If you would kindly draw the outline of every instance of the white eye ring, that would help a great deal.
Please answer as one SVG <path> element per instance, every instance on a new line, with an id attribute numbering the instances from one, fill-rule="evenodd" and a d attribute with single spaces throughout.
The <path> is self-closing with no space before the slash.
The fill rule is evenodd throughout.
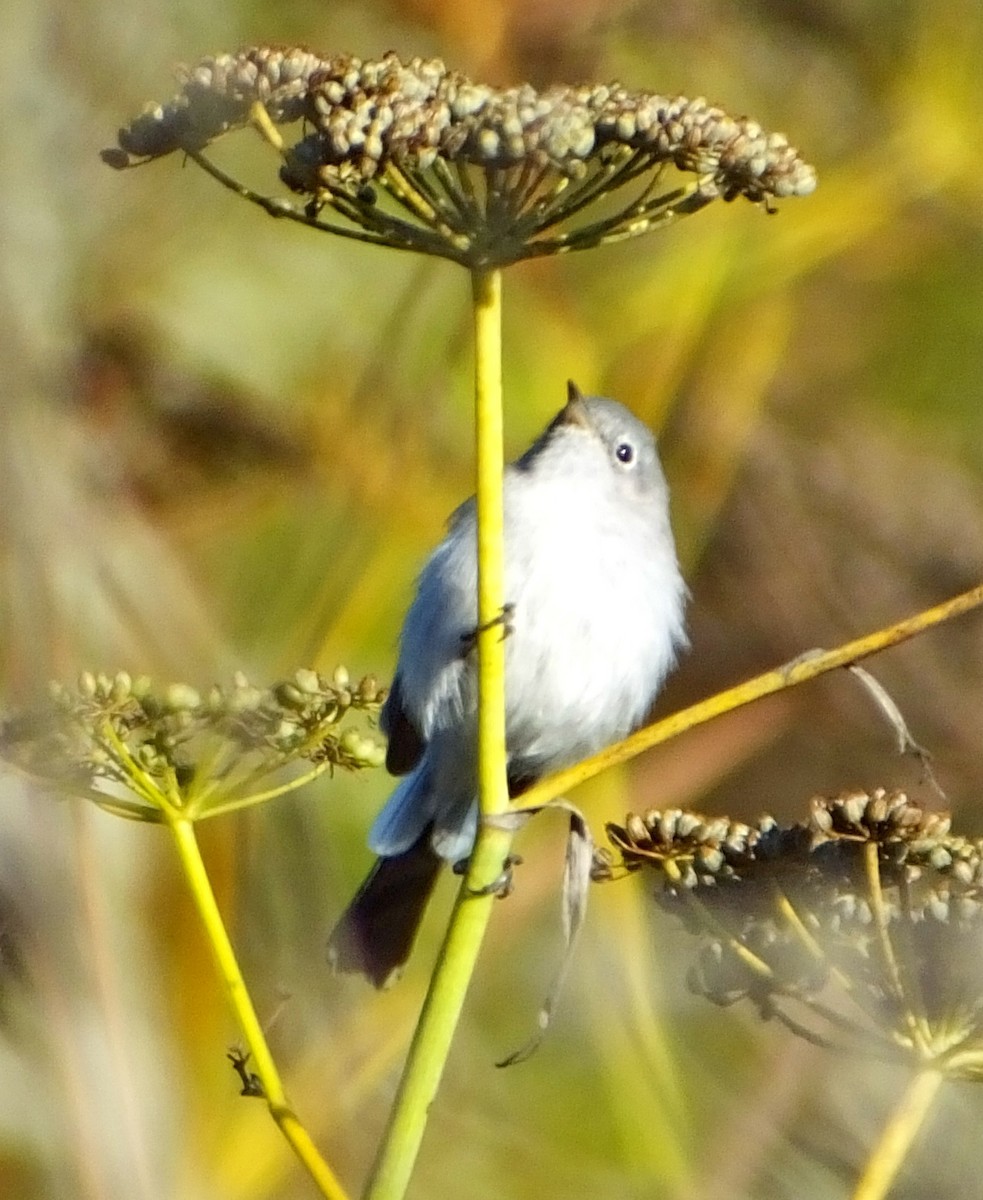
<path id="1" fill-rule="evenodd" d="M 615 456 L 622 465 L 628 466 L 635 460 L 635 448 L 629 441 L 622 441 L 617 446 L 615 452 Z"/>

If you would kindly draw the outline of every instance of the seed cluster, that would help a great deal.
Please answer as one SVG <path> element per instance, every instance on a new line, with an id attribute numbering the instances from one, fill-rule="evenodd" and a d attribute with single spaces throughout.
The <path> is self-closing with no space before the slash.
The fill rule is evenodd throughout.
<path id="1" fill-rule="evenodd" d="M 102 155 L 111 166 L 124 167 L 182 149 L 196 157 L 214 138 L 257 119 L 256 104 L 264 106 L 266 131 L 303 119 L 300 137 L 290 146 L 272 134 L 281 156 L 280 177 L 293 191 L 309 197 L 306 219 L 311 224 L 325 204 L 367 232 L 359 237 L 470 261 L 479 245 L 482 260 L 509 261 L 535 253 L 585 247 L 618 236 L 635 236 L 666 215 L 691 211 L 717 197 L 757 201 L 810 194 L 816 184 L 815 173 L 781 134 L 768 133 L 754 120 L 733 117 L 704 100 L 629 91 L 619 85 L 554 86 L 540 92 L 527 84 L 502 89 L 475 82 L 436 59 L 401 60 L 394 52 L 372 61 L 344 54 L 326 59 L 304 49 L 256 47 L 237 53 L 207 58 L 182 73 L 183 90 L 168 103 L 151 105 L 118 135 L 118 145 Z M 617 217 L 589 227 L 589 237 L 557 236 L 545 248 L 529 249 L 535 238 L 635 181 L 642 189 Z M 696 177 L 686 188 L 654 199 L 649 193 L 661 169 L 670 167 Z M 296 215 L 269 200 L 222 180 L 277 215 Z M 402 212 L 398 221 L 378 207 L 380 187 Z"/>
<path id="2" fill-rule="evenodd" d="M 448 72 L 440 61 L 414 59 L 406 65 L 391 53 L 378 63 L 346 59 L 312 75 L 308 116 L 319 134 L 298 153 L 303 161 L 370 180 L 391 161 L 428 169 L 438 158 L 501 170 L 526 163 L 578 177 L 589 157 L 615 146 L 646 154 L 654 162 L 672 162 L 680 169 L 708 176 L 707 184 L 729 199 L 742 194 L 752 199 L 808 194 L 815 187 L 815 171 L 801 161 L 782 134 L 766 134 L 755 121 L 734 119 L 705 101 L 629 92 L 619 86 L 557 86 L 540 93 L 529 85 L 500 89 L 475 83 L 457 72 Z"/>
<path id="3" fill-rule="evenodd" d="M 794 1000 L 822 1024 L 830 1011 L 820 999 L 836 983 L 872 1030 L 893 1048 L 934 1059 L 963 1078 L 983 1076 L 983 841 L 952 834 L 949 814 L 927 811 L 904 794 L 881 789 L 812 800 L 808 819 L 784 827 L 768 816 L 753 825 L 676 810 L 629 816 L 623 825 L 608 825 L 609 838 L 629 871 L 655 867 L 661 874 L 656 899 L 702 940 L 688 979 L 693 990 L 722 1005 L 749 997 L 765 1015 L 781 1017 L 799 1033 L 806 1030 L 789 1017 L 788 1004 Z M 840 1019 L 835 1031 L 840 1040 L 847 1026 Z"/>
<path id="4" fill-rule="evenodd" d="M 182 91 L 165 104 L 152 103 L 127 127 L 118 131 L 119 150 L 105 152 L 106 161 L 115 166 L 127 166 L 130 157 L 155 158 L 175 151 L 199 149 L 222 134 L 247 122 L 252 104 L 262 102 L 274 123 L 292 123 L 304 115 L 310 77 L 325 65 L 317 55 L 303 48 L 254 47 L 237 53 L 206 57 L 193 67 L 177 69 Z"/>
<path id="5" fill-rule="evenodd" d="M 385 754 L 379 741 L 354 727 L 338 728 L 350 712 L 376 714 L 386 694 L 371 676 L 354 685 L 340 666 L 330 679 L 306 668 L 271 688 L 257 688 L 240 672 L 229 686 L 214 686 L 204 693 L 182 682 L 159 687 L 146 678 L 133 679 L 124 671 L 111 676 L 83 672 L 74 688 L 52 684 L 50 706 L 7 716 L 0 723 L 0 754 L 48 784 L 87 796 L 123 814 L 150 820 L 160 819 L 151 797 L 159 790 L 169 802 L 180 807 L 204 780 L 215 793 L 215 804 L 241 803 L 244 794 L 266 777 L 297 761 L 352 770 L 381 764 Z M 131 796 L 120 800 L 120 788 Z"/>
<path id="6" fill-rule="evenodd" d="M 816 868 L 828 877 L 839 866 L 849 871 L 855 866 L 858 848 L 870 843 L 878 847 L 880 871 L 891 879 L 903 879 L 909 885 L 925 880 L 926 872 L 966 890 L 967 901 L 976 889 L 983 889 L 983 840 L 952 835 L 950 814 L 925 810 L 902 792 L 877 791 L 849 793 L 832 798 L 814 797 L 807 821 L 782 827 L 770 816 L 763 816 L 754 826 L 722 817 L 708 818 L 685 810 L 649 811 L 644 816 L 628 815 L 624 826 L 608 824 L 608 835 L 631 870 L 646 864 L 674 864 L 665 881 L 669 892 L 736 882 L 745 883 L 783 871 Z"/>

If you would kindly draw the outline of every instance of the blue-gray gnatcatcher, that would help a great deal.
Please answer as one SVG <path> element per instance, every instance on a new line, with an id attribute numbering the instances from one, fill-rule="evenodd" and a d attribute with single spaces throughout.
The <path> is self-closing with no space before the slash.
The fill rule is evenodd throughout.
<path id="1" fill-rule="evenodd" d="M 588 756 L 632 731 L 644 719 L 686 639 L 684 628 L 685 585 L 680 574 L 670 523 L 668 490 L 651 432 L 623 406 L 607 398 L 584 397 L 571 382 L 566 405 L 524 455 L 505 469 L 506 719 L 509 789 L 514 796 L 543 775 Z M 473 497 L 452 514 L 447 533 L 424 567 L 402 630 L 398 666 L 380 721 L 388 740 L 387 769 L 404 777 L 371 828 L 368 845 L 380 857 L 330 937 L 329 956 L 336 969 L 364 972 L 378 987 L 394 980 L 407 957 L 441 862 L 456 863 L 470 854 L 477 828 L 476 775 L 476 511 Z"/>

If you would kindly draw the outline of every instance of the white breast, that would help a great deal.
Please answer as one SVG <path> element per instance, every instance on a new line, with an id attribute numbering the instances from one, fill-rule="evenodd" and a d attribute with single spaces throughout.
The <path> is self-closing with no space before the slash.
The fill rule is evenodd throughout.
<path id="1" fill-rule="evenodd" d="M 644 718 L 684 639 L 681 614 L 685 594 L 663 505 L 627 511 L 624 505 L 586 497 L 581 486 L 549 480 L 534 496 L 520 486 L 507 495 L 507 598 L 514 603 L 513 632 L 507 648 L 508 737 L 511 757 L 542 771 L 576 760 L 627 734 Z"/>

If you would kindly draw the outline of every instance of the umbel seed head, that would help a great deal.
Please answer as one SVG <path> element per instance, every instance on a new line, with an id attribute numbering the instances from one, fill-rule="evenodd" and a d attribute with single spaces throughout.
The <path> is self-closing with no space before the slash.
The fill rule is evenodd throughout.
<path id="1" fill-rule="evenodd" d="M 269 688 L 259 688 L 238 672 L 229 686 L 213 685 L 206 693 L 185 683 L 155 684 L 145 676 L 133 680 L 124 670 L 112 676 L 83 671 L 74 688 L 53 683 L 47 703 L 27 712 L 0 714 L 0 756 L 48 788 L 86 797 L 113 813 L 145 821 L 160 821 L 165 807 L 183 808 L 195 817 L 241 807 L 287 789 L 269 789 L 269 781 L 299 763 L 353 771 L 381 765 L 385 751 L 375 738 L 348 725 L 351 714 L 376 715 L 387 693 L 371 675 L 355 683 L 340 666 L 330 679 L 307 667 Z"/>
<path id="2" fill-rule="evenodd" d="M 798 1034 L 860 1052 L 903 1058 L 962 1079 L 983 1079 L 983 839 L 953 835 L 948 813 L 926 811 L 903 793 L 880 789 L 812 799 L 808 819 L 784 827 L 768 816 L 751 825 L 680 810 L 651 811 L 608 826 L 609 837 L 628 871 L 656 871 L 656 901 L 701 939 L 688 979 L 694 991 L 722 1006 L 749 999 L 763 1016 L 780 1020 Z M 616 874 L 609 861 L 597 873 L 600 879 Z"/>
<path id="3" fill-rule="evenodd" d="M 181 73 L 182 90 L 166 104 L 153 104 L 118 134 L 118 145 L 102 154 L 107 164 L 122 168 L 178 151 L 187 153 L 228 186 L 275 214 L 363 240 L 448 257 L 467 266 L 500 266 L 526 257 L 583 248 L 638 235 L 718 198 L 763 201 L 812 193 L 816 174 L 781 134 L 767 133 L 755 120 L 732 117 L 706 100 L 629 91 L 617 84 L 551 87 L 541 92 L 526 84 L 502 89 L 477 83 L 436 59 L 401 59 L 391 52 L 374 61 L 346 55 L 324 58 L 304 48 L 257 47 L 208 58 Z M 253 192 L 223 174 L 202 153 L 219 136 L 248 124 L 257 125 L 280 155 L 280 181 L 306 201 L 301 209 Z M 298 139 L 288 146 L 276 127 L 300 123 Z M 325 222 L 324 212 L 346 225 Z"/>

